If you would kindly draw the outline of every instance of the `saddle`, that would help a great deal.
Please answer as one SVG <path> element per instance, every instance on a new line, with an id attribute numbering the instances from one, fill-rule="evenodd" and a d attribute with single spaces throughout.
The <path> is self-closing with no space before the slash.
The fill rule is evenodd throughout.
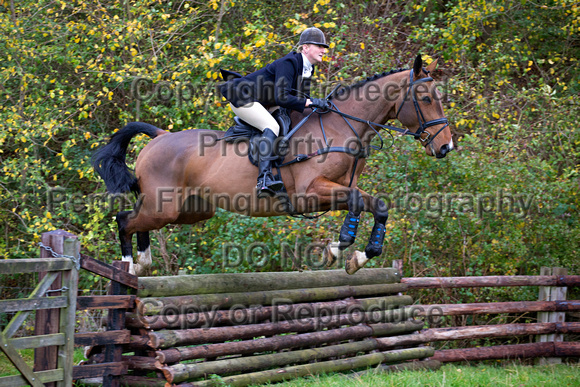
<path id="1" fill-rule="evenodd" d="M 251 163 L 256 166 L 258 165 L 258 141 L 262 134 L 262 132 L 236 116 L 234 118 L 235 124 L 228 129 L 225 134 L 223 140 L 228 143 L 249 142 L 249 147 L 248 157 Z M 280 108 L 275 111 L 272 114 L 280 126 L 280 131 L 279 138 L 286 135 L 290 131 L 291 121 L 286 108 Z M 288 151 L 288 145 L 283 141 L 278 141 L 275 153 L 278 157 L 273 163 L 273 167 L 279 167 L 282 163 Z"/>

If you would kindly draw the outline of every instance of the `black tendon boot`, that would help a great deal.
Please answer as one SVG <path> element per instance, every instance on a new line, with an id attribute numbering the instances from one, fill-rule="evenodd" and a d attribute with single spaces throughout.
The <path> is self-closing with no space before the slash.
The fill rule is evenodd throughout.
<path id="1" fill-rule="evenodd" d="M 259 174 L 257 188 L 259 198 L 273 196 L 283 188 L 283 182 L 280 180 L 275 180 L 271 171 L 272 161 L 277 158 L 274 153 L 275 140 L 277 139 L 277 135 L 270 129 L 266 128 L 258 142 L 258 146 L 259 164 L 258 162 Z"/>

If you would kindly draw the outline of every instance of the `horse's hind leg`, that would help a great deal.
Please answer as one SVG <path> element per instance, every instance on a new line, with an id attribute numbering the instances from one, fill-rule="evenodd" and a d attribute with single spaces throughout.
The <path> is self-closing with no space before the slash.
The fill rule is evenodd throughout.
<path id="1" fill-rule="evenodd" d="M 131 211 L 122 211 L 117 214 L 116 218 L 118 226 L 118 232 L 121 248 L 122 257 L 122 261 L 126 261 L 130 263 L 129 272 L 133 274 L 136 272 L 134 267 L 133 260 L 132 233 L 127 233 L 127 224 Z"/>
<path id="2" fill-rule="evenodd" d="M 137 258 L 135 264 L 135 272 L 142 273 L 148 268 L 152 265 L 152 261 L 150 245 L 150 240 L 149 231 L 143 232 L 137 232 Z"/>
<path id="3" fill-rule="evenodd" d="M 119 213 L 118 213 L 116 218 L 117 222 L 122 255 L 122 261 L 126 261 L 130 263 L 129 272 L 132 274 L 141 275 L 147 268 L 151 266 L 152 262 L 150 247 L 149 231 L 140 232 L 136 232 L 137 236 L 137 259 L 133 261 L 133 249 L 132 242 L 134 231 L 131 231 L 129 225 L 131 218 L 135 216 L 135 213 L 131 211 L 124 211 Z"/>

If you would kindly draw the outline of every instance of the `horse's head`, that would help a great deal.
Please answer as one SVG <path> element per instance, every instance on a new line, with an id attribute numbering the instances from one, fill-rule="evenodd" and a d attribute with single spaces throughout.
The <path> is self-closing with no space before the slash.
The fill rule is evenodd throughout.
<path id="1" fill-rule="evenodd" d="M 429 73 L 435 70 L 437 61 L 433 61 L 427 68 L 423 68 L 423 64 L 420 54 L 416 59 L 412 70 L 410 70 L 396 106 L 396 116 L 400 122 L 416 134 L 416 138 L 421 141 L 428 155 L 442 158 L 454 148 L 451 132 L 441 104 L 441 95 Z"/>

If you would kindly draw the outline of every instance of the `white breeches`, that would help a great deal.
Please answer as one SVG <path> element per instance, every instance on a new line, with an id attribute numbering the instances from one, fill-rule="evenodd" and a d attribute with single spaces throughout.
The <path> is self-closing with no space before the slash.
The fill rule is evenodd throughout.
<path id="1" fill-rule="evenodd" d="M 262 131 L 268 128 L 277 135 L 279 134 L 280 128 L 278 123 L 265 107 L 258 102 L 254 102 L 237 108 L 230 103 L 230 106 L 235 115 L 244 121 Z"/>

